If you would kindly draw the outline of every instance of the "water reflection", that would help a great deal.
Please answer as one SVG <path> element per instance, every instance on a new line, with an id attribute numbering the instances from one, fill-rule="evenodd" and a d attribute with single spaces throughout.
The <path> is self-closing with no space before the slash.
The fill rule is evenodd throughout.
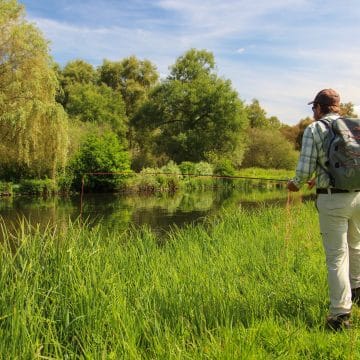
<path id="1" fill-rule="evenodd" d="M 270 203 L 281 206 L 285 205 L 287 197 L 286 191 L 282 189 L 270 190 L 250 190 L 228 189 L 224 188 L 211 191 L 191 192 L 178 192 L 174 194 L 161 194 L 154 196 L 126 195 L 116 194 L 85 194 L 81 207 L 79 196 L 61 197 L 42 199 L 31 197 L 13 197 L 0 199 L 0 215 L 8 227 L 17 228 L 20 219 L 25 219 L 32 224 L 39 224 L 43 226 L 56 224 L 59 228 L 67 225 L 69 220 L 76 221 L 80 217 L 92 226 L 101 222 L 108 230 L 125 230 L 129 225 L 137 227 L 145 225 L 157 232 L 163 232 L 168 230 L 173 226 L 181 227 L 192 222 L 200 222 L 204 219 L 219 212 L 222 208 L 228 208 L 232 206 L 246 208 L 251 208 L 260 203 Z"/>

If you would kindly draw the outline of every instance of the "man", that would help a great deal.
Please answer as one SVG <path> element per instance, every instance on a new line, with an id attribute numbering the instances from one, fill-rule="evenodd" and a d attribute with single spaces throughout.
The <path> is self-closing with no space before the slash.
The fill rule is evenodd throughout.
<path id="1" fill-rule="evenodd" d="M 321 121 L 330 122 L 339 117 L 340 105 L 340 96 L 334 89 L 324 89 L 319 92 L 311 103 L 315 121 L 306 128 L 303 135 L 301 152 L 296 171 L 296 176 L 287 183 L 288 190 L 297 192 L 306 181 L 310 186 L 314 184 L 311 177 L 315 174 L 315 180 L 317 196 L 317 207 L 319 215 L 320 228 L 326 257 L 330 303 L 329 315 L 327 319 L 327 328 L 337 331 L 346 328 L 350 328 L 350 317 L 352 302 L 360 306 L 360 190 L 344 190 L 331 187 L 330 178 L 327 172 L 327 152 L 324 148 L 324 142 L 329 130 L 327 126 Z"/>

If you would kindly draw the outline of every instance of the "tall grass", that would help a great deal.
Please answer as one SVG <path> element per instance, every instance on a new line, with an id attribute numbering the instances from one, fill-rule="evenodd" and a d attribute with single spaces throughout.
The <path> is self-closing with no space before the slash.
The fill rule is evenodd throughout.
<path id="1" fill-rule="evenodd" d="M 170 232 L 166 241 L 162 242 L 148 229 L 127 231 L 122 233 L 108 233 L 100 226 L 92 230 L 75 223 L 62 230 L 48 228 L 43 232 L 24 223 L 16 236 L 11 235 L 3 225 L 2 230 L 7 240 L 1 245 L 0 306 L 0 358 L 5 359 L 290 359 L 356 359 L 360 357 L 360 344 L 358 328 L 358 308 L 354 312 L 354 329 L 348 332 L 337 334 L 326 332 L 323 325 L 327 310 L 327 290 L 324 260 L 315 210 L 312 203 L 284 209 L 269 208 L 251 212 L 231 209 L 211 222 Z"/>

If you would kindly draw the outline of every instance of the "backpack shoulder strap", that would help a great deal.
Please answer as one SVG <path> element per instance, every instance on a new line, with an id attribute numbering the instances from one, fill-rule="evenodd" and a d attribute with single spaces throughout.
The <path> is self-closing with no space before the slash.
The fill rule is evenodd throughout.
<path id="1" fill-rule="evenodd" d="M 329 129 L 331 126 L 330 127 L 330 122 L 325 120 L 326 119 L 320 119 L 319 122 L 323 123 L 326 127 L 327 128 Z"/>

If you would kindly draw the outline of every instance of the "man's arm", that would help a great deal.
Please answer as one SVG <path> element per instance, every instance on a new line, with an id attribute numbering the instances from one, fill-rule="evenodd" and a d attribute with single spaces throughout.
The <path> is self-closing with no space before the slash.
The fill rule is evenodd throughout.
<path id="1" fill-rule="evenodd" d="M 313 133 L 313 129 L 310 125 L 305 130 L 303 135 L 302 142 L 302 146 L 298 163 L 296 171 L 296 176 L 288 182 L 287 187 L 289 191 L 298 191 L 302 185 L 308 182 L 309 186 L 313 187 L 315 182 L 312 177 L 316 169 L 317 153 L 317 149 L 315 145 Z"/>

